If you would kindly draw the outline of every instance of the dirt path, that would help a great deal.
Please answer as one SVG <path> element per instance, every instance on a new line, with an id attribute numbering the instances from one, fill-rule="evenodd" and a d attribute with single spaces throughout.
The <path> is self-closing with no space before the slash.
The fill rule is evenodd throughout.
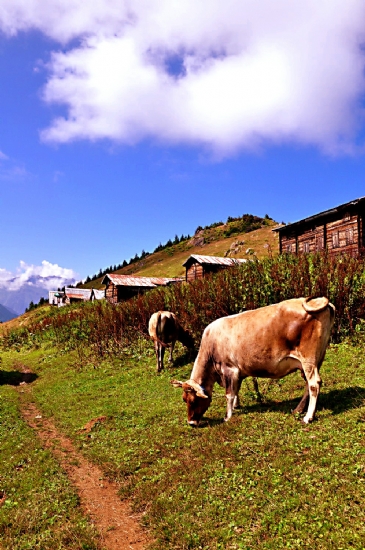
<path id="1" fill-rule="evenodd" d="M 108 550 L 142 550 L 146 548 L 149 539 L 139 524 L 137 516 L 132 514 L 130 507 L 127 503 L 121 501 L 117 494 L 118 490 L 117 485 L 107 480 L 101 470 L 86 460 L 75 448 L 71 440 L 60 433 L 49 419 L 43 417 L 34 403 L 22 403 L 22 414 L 28 424 L 36 433 L 45 448 L 50 450 L 65 471 L 78 492 L 82 509 L 91 519 L 100 535 L 102 547 Z M 27 377 L 31 374 L 29 370 L 23 369 L 23 382 L 18 386 L 19 390 L 27 391 Z"/>

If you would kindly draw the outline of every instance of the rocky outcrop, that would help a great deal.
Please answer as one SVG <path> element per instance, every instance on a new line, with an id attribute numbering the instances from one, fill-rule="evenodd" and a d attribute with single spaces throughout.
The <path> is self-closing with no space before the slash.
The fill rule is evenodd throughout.
<path id="1" fill-rule="evenodd" d="M 189 242 L 189 243 L 191 246 L 195 246 L 202 247 L 205 243 L 204 234 L 204 230 L 200 230 L 193 236 Z"/>
<path id="2" fill-rule="evenodd" d="M 224 256 L 227 257 L 232 257 L 237 256 L 238 253 L 242 254 L 242 248 L 244 244 L 244 241 L 237 240 L 237 241 L 232 242 L 229 249 L 225 252 Z"/>

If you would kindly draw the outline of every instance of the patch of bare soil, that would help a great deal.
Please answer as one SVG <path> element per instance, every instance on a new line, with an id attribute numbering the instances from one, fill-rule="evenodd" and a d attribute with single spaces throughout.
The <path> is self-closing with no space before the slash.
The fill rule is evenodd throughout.
<path id="1" fill-rule="evenodd" d="M 145 548 L 150 540 L 138 522 L 138 516 L 132 513 L 129 504 L 121 501 L 117 494 L 118 488 L 116 484 L 107 480 L 101 470 L 86 460 L 75 448 L 71 440 L 59 432 L 51 420 L 44 417 L 33 403 L 23 404 L 22 413 L 27 423 L 36 433 L 42 442 L 43 446 L 51 451 L 67 474 L 69 478 L 76 488 L 80 499 L 80 504 L 84 511 L 91 519 L 100 535 L 102 547 L 108 550 L 141 550 Z"/>

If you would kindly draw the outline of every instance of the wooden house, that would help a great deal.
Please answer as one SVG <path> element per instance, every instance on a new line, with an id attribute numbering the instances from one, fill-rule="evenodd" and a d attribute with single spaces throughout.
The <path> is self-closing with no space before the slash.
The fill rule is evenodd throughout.
<path id="1" fill-rule="evenodd" d="M 273 229 L 279 234 L 279 241 L 280 253 L 312 253 L 317 251 L 326 250 L 331 254 L 346 253 L 353 256 L 357 256 L 363 252 L 365 245 L 364 225 L 365 215 L 365 197 L 363 197 L 290 224 Z"/>
<path id="2" fill-rule="evenodd" d="M 105 290 L 89 289 L 68 287 L 63 291 L 49 291 L 49 305 L 56 305 L 59 307 L 82 301 L 99 300 L 105 298 Z"/>
<path id="3" fill-rule="evenodd" d="M 91 289 L 76 288 L 70 287 L 66 287 L 65 290 L 65 305 L 83 301 L 89 301 L 91 297 Z"/>
<path id="4" fill-rule="evenodd" d="M 186 282 L 190 282 L 196 279 L 204 278 L 206 275 L 215 273 L 220 270 L 239 265 L 247 261 L 248 260 L 222 257 L 199 255 L 193 254 L 187 259 L 183 265 L 186 269 L 186 273 L 185 278 Z"/>
<path id="5" fill-rule="evenodd" d="M 156 277 L 142 277 L 125 275 L 111 274 L 106 274 L 100 283 L 107 285 L 105 287 L 105 297 L 109 302 L 114 304 L 123 301 L 127 300 L 139 294 L 158 287 L 159 286 L 165 286 L 177 282 L 177 279 Z"/>

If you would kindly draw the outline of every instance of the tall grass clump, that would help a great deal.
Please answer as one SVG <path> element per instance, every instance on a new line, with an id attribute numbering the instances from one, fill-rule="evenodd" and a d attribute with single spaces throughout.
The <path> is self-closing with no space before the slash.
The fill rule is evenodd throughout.
<path id="1" fill-rule="evenodd" d="M 11 331 L 2 338 L 2 347 L 10 347 L 24 345 L 31 347 L 47 340 L 65 351 L 76 350 L 81 362 L 85 353 L 91 353 L 100 359 L 109 354 L 123 354 L 130 345 L 148 337 L 148 321 L 153 312 L 166 309 L 175 312 L 183 325 L 189 328 L 198 343 L 206 325 L 220 317 L 264 306 L 299 296 L 327 296 L 336 308 L 336 318 L 333 337 L 336 342 L 362 329 L 365 317 L 365 259 L 346 256 L 331 256 L 325 253 L 309 255 L 281 255 L 260 260 L 255 259 L 235 268 L 224 270 L 213 276 L 186 284 L 179 284 L 169 287 L 161 287 L 123 303 L 114 306 L 104 301 L 55 309 L 41 319 L 37 319 L 26 328 Z"/>

